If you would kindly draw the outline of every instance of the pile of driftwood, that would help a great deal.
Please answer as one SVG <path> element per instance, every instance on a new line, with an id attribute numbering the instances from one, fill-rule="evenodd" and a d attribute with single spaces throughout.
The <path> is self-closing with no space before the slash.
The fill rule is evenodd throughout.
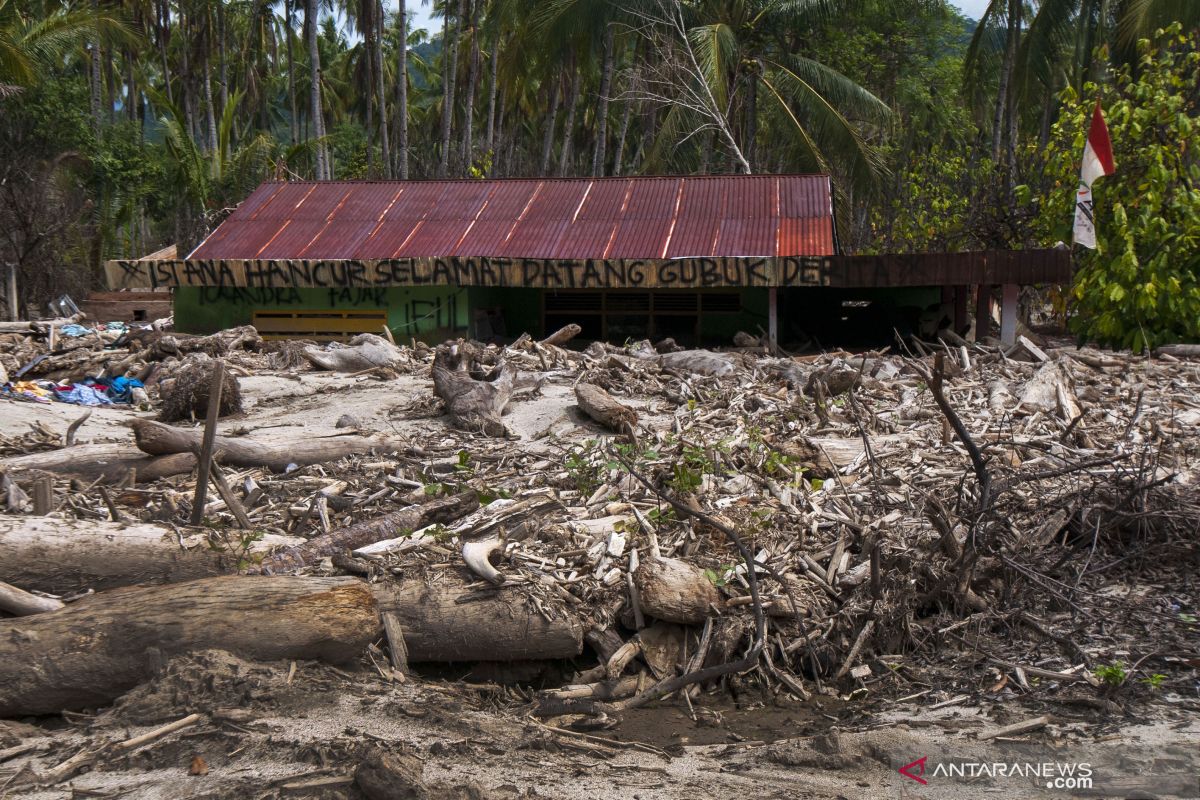
<path id="1" fill-rule="evenodd" d="M 567 351 L 570 329 L 540 342 L 525 337 L 505 348 L 460 341 L 428 349 L 360 342 L 374 352 L 400 351 L 406 368 L 427 370 L 447 418 L 420 438 L 343 436 L 280 448 L 140 420 L 116 461 L 83 470 L 68 448 L 3 460 L 9 511 L 40 484 L 65 497 L 57 517 L 0 516 L 0 608 L 21 617 L 0 621 L 0 717 L 103 705 L 152 674 L 155 661 L 143 656 L 219 648 L 250 659 L 311 658 L 343 663 L 388 650 L 378 668 L 399 676 L 421 662 L 570 660 L 576 672 L 566 686 L 541 693 L 534 713 L 615 725 L 624 709 L 721 685 L 793 694 L 927 691 L 942 652 L 970 652 L 972 670 L 992 670 L 1027 691 L 1031 675 L 1066 686 L 1096 682 L 1091 669 L 1118 651 L 1144 654 L 1137 666 L 1184 682 L 1189 622 L 1160 617 L 1149 598 L 1097 590 L 1141 568 L 1169 569 L 1195 557 L 1200 508 L 1195 495 L 1200 376 L 1193 362 L 1021 343 L 1011 350 L 943 345 L 925 357 L 842 353 L 792 359 L 635 345 Z M 594 421 L 569 437 L 513 442 L 503 415 L 522 393 L 556 381 L 572 385 L 582 418 Z M 1119 614 L 1154 621 L 1116 635 L 1108 624 Z"/>

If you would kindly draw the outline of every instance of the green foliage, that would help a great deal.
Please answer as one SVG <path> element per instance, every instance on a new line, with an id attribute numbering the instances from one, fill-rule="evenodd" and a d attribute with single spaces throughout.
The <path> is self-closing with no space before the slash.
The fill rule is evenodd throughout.
<path id="1" fill-rule="evenodd" d="M 1159 690 L 1167 677 L 1165 674 L 1155 673 L 1139 680 L 1139 682 L 1148 687 L 1150 690 L 1155 691 Z"/>
<path id="2" fill-rule="evenodd" d="M 1200 108 L 1195 90 L 1200 81 L 1200 34 L 1183 34 L 1177 24 L 1155 41 L 1140 41 L 1141 58 L 1136 71 L 1128 67 L 1110 71 L 1107 83 L 1086 85 L 1083 98 L 1066 89 L 1063 115 L 1055 125 L 1047 152 L 1046 185 L 1037 199 L 1040 230 L 1048 244 L 1055 239 L 1070 241 L 1074 194 L 1091 111 L 1097 98 L 1105 111 L 1113 143 L 1117 174 L 1100 179 L 1093 185 L 1098 249 L 1081 254 L 1074 289 L 1074 328 L 1082 338 L 1141 351 L 1166 343 L 1200 340 L 1200 161 L 1194 144 L 1200 137 Z"/>
<path id="3" fill-rule="evenodd" d="M 1128 676 L 1127 668 L 1122 661 L 1117 661 L 1111 664 L 1097 666 L 1092 673 L 1107 686 L 1111 688 L 1117 688 L 1124 684 Z"/>

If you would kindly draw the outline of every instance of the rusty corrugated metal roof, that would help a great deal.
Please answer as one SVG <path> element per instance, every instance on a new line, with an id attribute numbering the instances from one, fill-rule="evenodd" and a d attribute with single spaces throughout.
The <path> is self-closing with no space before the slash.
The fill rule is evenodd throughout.
<path id="1" fill-rule="evenodd" d="M 476 181 L 268 182 L 257 188 L 189 257 L 195 259 L 376 259 L 416 257 L 464 257 L 594 259 L 653 259 L 695 257 L 821 256 L 834 254 L 831 190 L 828 175 L 751 175 L 741 176 L 649 177 L 586 179 L 512 179 Z"/>

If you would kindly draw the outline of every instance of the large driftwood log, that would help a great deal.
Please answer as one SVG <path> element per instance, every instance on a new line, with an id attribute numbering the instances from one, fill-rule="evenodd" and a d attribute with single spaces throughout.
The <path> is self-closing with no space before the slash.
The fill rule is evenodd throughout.
<path id="1" fill-rule="evenodd" d="M 633 434 L 638 421 L 638 416 L 635 410 L 621 403 L 599 386 L 581 383 L 576 385 L 575 392 L 578 405 L 588 417 L 617 432 Z"/>
<path id="2" fill-rule="evenodd" d="M 16 616 L 25 616 L 58 610 L 64 606 L 61 600 L 34 595 L 10 584 L 0 581 L 0 610 L 7 612 Z"/>
<path id="3" fill-rule="evenodd" d="M 297 569 L 315 563 L 325 557 L 356 549 L 381 540 L 395 537 L 406 531 L 410 532 L 434 524 L 451 522 L 477 509 L 479 505 L 478 496 L 473 492 L 463 492 L 352 525 L 311 539 L 300 545 L 281 550 L 263 559 L 259 566 L 252 571 L 268 573 Z"/>
<path id="4" fill-rule="evenodd" d="M 737 368 L 737 363 L 730 355 L 703 350 L 686 350 L 665 354 L 659 357 L 659 363 L 662 368 L 691 375 L 722 376 L 732 374 Z"/>
<path id="5" fill-rule="evenodd" d="M 138 482 L 151 482 L 165 477 L 190 473 L 195 467 L 195 456 L 190 451 L 165 455 L 148 455 L 123 443 L 80 445 L 58 450 L 29 454 L 0 460 L 0 467 L 18 479 L 22 474 L 37 471 L 49 472 L 90 482 L 97 480 L 110 484 L 124 482 L 132 470 Z"/>
<path id="6" fill-rule="evenodd" d="M 353 578 L 248 577 L 228 576 L 157 587 L 135 587 L 97 594 L 54 612 L 0 622 L 0 717 L 46 713 L 105 704 L 152 675 L 154 662 L 182 652 L 212 648 L 252 660 L 319 659 L 337 663 L 357 658 L 368 643 L 383 635 L 382 612 L 393 612 L 402 623 L 409 662 L 552 659 L 576 656 L 582 648 L 582 628 L 576 620 L 559 614 L 548 621 L 518 588 L 476 593 L 461 583 L 370 585 Z"/>
<path id="7" fill-rule="evenodd" d="M 357 372 L 380 367 L 396 367 L 405 362 L 404 354 L 398 347 L 379 336 L 371 334 L 361 334 L 353 338 L 346 346 L 331 345 L 331 349 L 305 348 L 302 353 L 305 359 L 320 369 L 343 372 Z"/>
<path id="8" fill-rule="evenodd" d="M 217 436 L 214 451 L 223 453 L 221 463 L 239 467 L 263 467 L 279 472 L 286 470 L 289 464 L 305 465 L 333 461 L 354 454 L 394 452 L 398 447 L 395 443 L 358 436 L 343 436 L 296 441 L 283 445 L 270 445 L 248 439 Z M 200 444 L 203 431 L 183 429 L 139 418 L 131 423 L 138 448 L 151 455 L 194 452 Z"/>
<path id="9" fill-rule="evenodd" d="M 715 615 L 723 608 L 724 602 L 716 587 L 701 570 L 683 561 L 669 558 L 657 558 L 643 561 L 634 574 L 634 581 L 639 593 L 641 609 L 646 614 L 660 620 L 688 624 L 702 623 L 706 617 Z"/>
<path id="10" fill-rule="evenodd" d="M 581 333 L 583 329 L 577 324 L 571 323 L 559 329 L 539 342 L 539 344 L 547 346 L 563 346 Z"/>
<path id="11" fill-rule="evenodd" d="M 168 527 L 149 524 L 128 524 L 44 517 L 23 517 L 3 516 L 0 522 L 0 580 L 25 589 L 60 594 L 72 593 L 84 589 L 103 590 L 140 583 L 168 583 L 230 573 L 238 569 L 239 562 L 280 547 L 298 544 L 304 540 L 269 534 L 243 548 L 242 543 L 231 537 L 228 542 L 215 532 L 182 536 Z"/>
<path id="12" fill-rule="evenodd" d="M 1200 344 L 1172 344 L 1161 346 L 1155 349 L 1154 355 L 1158 356 L 1167 355 L 1175 358 L 1186 359 L 1200 359 Z"/>
<path id="13" fill-rule="evenodd" d="M 557 612 L 548 621 L 519 587 L 478 591 L 458 582 L 433 584 L 407 581 L 398 585 L 374 584 L 381 609 L 393 611 L 402 623 L 409 663 L 475 661 L 513 661 L 573 658 L 582 652 L 583 628 L 579 621 L 565 612 Z M 475 578 L 463 571 L 463 581 Z"/>
<path id="14" fill-rule="evenodd" d="M 439 346 L 436 352 L 432 369 L 435 395 L 443 400 L 453 425 L 461 430 L 480 431 L 489 436 L 506 437 L 509 433 L 500 418 L 512 395 L 515 371 L 503 358 L 498 358 L 493 369 L 482 364 L 474 347 L 468 343 L 459 343 Z"/>
<path id="15" fill-rule="evenodd" d="M 244 658 L 262 660 L 297 658 L 343 662 L 355 658 L 379 633 L 378 607 L 368 585 L 352 578 L 253 578 L 223 577 L 158 587 L 121 589 L 86 598 L 55 612 L 0 622 L 0 717 L 49 713 L 105 704 L 151 676 L 155 658 L 206 648 L 224 649 Z"/>

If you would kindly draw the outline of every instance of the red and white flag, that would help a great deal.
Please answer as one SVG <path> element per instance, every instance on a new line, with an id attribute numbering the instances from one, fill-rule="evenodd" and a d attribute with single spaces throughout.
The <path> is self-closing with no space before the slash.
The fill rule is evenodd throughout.
<path id="1" fill-rule="evenodd" d="M 1079 185 L 1076 199 L 1074 229 L 1074 242 L 1091 249 L 1096 249 L 1096 241 L 1093 198 L 1091 189 L 1093 181 L 1100 177 L 1113 174 L 1116 170 L 1109 133 L 1099 103 L 1096 104 L 1084 152 Z"/>

